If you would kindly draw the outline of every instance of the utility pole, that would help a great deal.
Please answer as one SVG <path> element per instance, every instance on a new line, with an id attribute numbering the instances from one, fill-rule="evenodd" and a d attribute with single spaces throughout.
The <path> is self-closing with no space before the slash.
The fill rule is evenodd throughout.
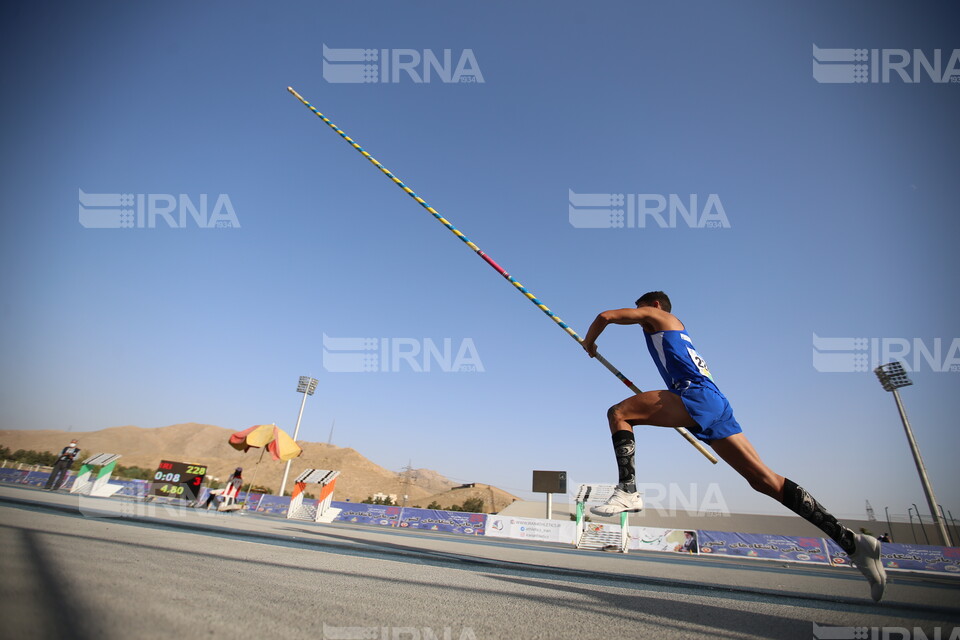
<path id="1" fill-rule="evenodd" d="M 401 487 L 403 492 L 402 497 L 402 507 L 406 507 L 409 491 L 409 487 L 413 485 L 413 480 L 411 475 L 413 471 L 412 465 L 412 460 L 409 460 L 407 466 L 403 468 L 403 473 L 400 480 Z"/>

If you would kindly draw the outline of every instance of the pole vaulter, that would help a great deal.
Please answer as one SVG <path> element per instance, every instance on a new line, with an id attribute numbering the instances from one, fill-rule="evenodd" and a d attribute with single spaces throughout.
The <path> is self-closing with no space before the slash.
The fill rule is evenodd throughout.
<path id="1" fill-rule="evenodd" d="M 571 337 L 580 344 L 584 339 L 512 276 L 425 201 L 386 168 L 313 106 L 291 87 L 287 90 L 384 174 L 469 247 L 488 264 L 542 311 Z M 715 465 L 718 461 L 714 454 L 683 427 L 672 427 L 703 455 Z M 597 353 L 595 358 L 637 395 L 642 391 L 601 355 Z"/>

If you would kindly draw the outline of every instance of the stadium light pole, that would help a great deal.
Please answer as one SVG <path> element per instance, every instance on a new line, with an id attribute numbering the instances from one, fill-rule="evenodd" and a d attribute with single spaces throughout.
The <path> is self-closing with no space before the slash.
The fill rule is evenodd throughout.
<path id="1" fill-rule="evenodd" d="M 318 380 L 311 377 L 300 376 L 298 385 L 297 392 L 302 393 L 303 397 L 297 420 L 293 438 L 295 442 L 298 437 L 299 430 L 307 396 L 313 395 L 318 384 Z M 287 460 L 280 489 L 280 497 L 284 497 L 285 487 L 287 481 L 292 460 Z"/>
<path id="2" fill-rule="evenodd" d="M 898 389 L 913 384 L 906 374 L 901 363 L 894 361 L 877 367 L 874 371 L 884 390 L 893 394 L 907 437 L 935 525 L 941 537 L 941 542 L 946 546 L 952 546 L 951 540 L 937 509 L 937 502 L 920 453 L 899 394 Z M 919 519 L 919 511 L 917 513 Z"/>

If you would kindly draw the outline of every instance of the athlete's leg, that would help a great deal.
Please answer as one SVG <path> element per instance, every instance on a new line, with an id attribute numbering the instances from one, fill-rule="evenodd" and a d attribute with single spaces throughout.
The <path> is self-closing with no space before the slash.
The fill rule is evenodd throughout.
<path id="1" fill-rule="evenodd" d="M 853 553 L 853 532 L 839 524 L 833 516 L 808 493 L 796 484 L 771 470 L 764 464 L 759 455 L 744 434 L 740 433 L 710 443 L 718 455 L 746 479 L 754 489 L 777 500 L 802 517 L 819 527 L 849 553 Z"/>
<path id="2" fill-rule="evenodd" d="M 623 430 L 632 431 L 632 426 L 645 425 L 667 427 L 688 427 L 696 425 L 678 395 L 666 390 L 659 390 L 645 392 L 632 396 L 611 407 L 607 413 L 611 434 Z"/>
<path id="3" fill-rule="evenodd" d="M 666 426 L 690 426 L 694 424 L 678 395 L 665 390 L 645 392 L 628 398 L 610 408 L 607 413 L 619 474 L 617 490 L 606 505 L 591 509 L 597 515 L 607 516 L 626 511 L 639 511 L 642 507 L 642 500 L 636 490 L 635 463 L 635 439 L 632 427 L 639 425 Z"/>
<path id="4" fill-rule="evenodd" d="M 886 577 L 879 556 L 879 544 L 871 536 L 859 536 L 843 525 L 804 489 L 792 481 L 774 472 L 764 464 L 759 455 L 744 434 L 740 433 L 710 443 L 717 454 L 747 480 L 754 489 L 775 499 L 794 512 L 821 529 L 847 553 L 871 583 L 873 599 L 879 600 L 883 593 Z"/>
<path id="5" fill-rule="evenodd" d="M 783 503 L 783 490 L 785 478 L 774 472 L 764 464 L 759 455 L 743 433 L 738 433 L 729 437 L 709 442 L 718 455 L 748 481 L 752 488 Z"/>
<path id="6" fill-rule="evenodd" d="M 619 487 L 628 493 L 636 493 L 635 466 L 635 439 L 632 426 L 641 425 L 666 426 L 690 426 L 693 422 L 679 397 L 675 394 L 665 390 L 646 392 L 632 396 L 609 408 L 607 414 L 609 426 L 612 436 L 619 474 Z"/>

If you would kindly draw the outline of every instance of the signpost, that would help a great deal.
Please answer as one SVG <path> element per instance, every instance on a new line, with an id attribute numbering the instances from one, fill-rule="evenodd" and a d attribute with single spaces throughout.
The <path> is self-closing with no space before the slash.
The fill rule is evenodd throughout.
<path id="1" fill-rule="evenodd" d="M 567 474 L 565 471 L 543 471 L 533 470 L 533 484 L 532 491 L 536 493 L 545 493 L 547 497 L 546 502 L 546 519 L 551 519 L 552 509 L 552 495 L 555 493 L 565 494 L 567 490 L 566 486 Z"/>

